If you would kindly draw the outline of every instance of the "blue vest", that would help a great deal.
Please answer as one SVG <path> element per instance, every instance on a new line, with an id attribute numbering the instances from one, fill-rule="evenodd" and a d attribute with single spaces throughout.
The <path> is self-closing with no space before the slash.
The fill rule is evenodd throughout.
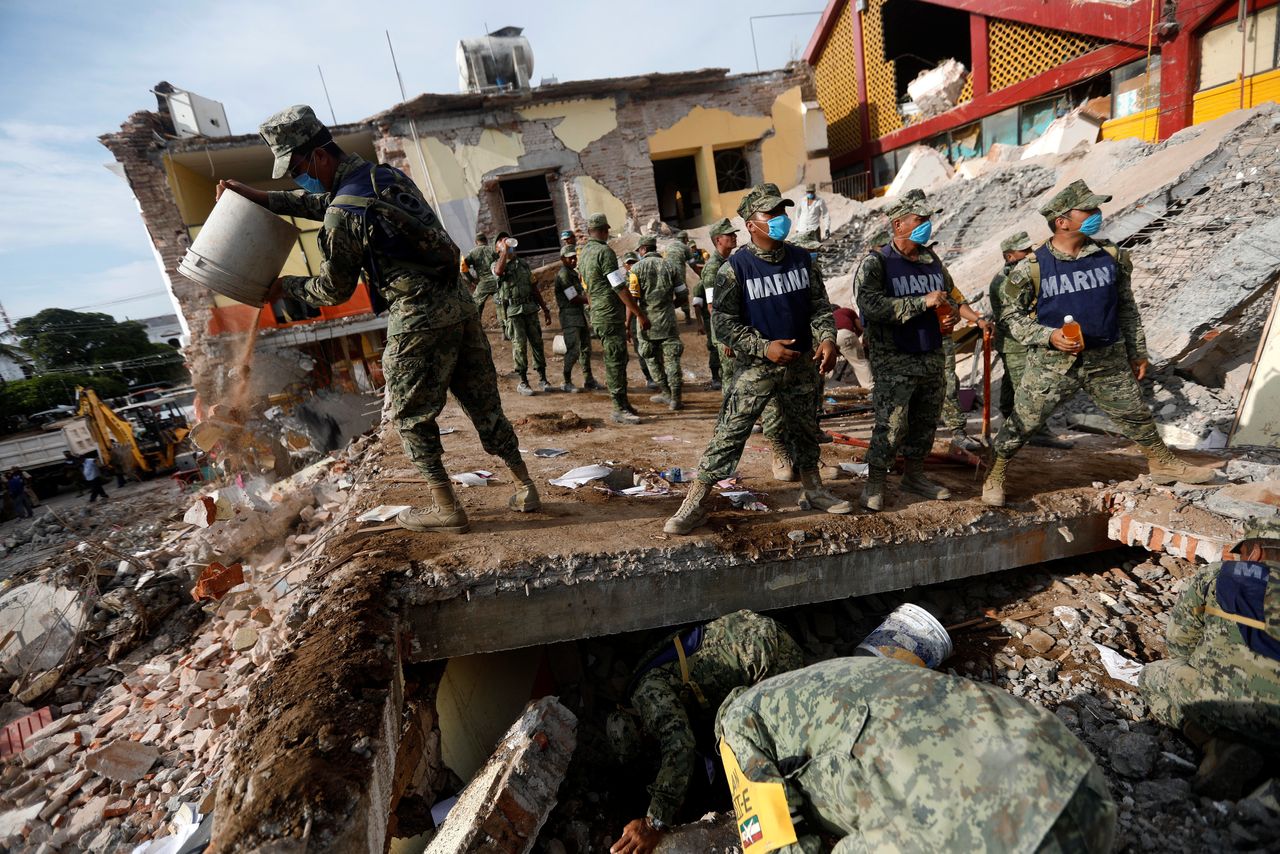
<path id="1" fill-rule="evenodd" d="M 921 297 L 930 292 L 947 290 L 942 263 L 937 258 L 930 264 L 912 262 L 901 255 L 893 244 L 889 243 L 876 252 L 883 258 L 886 287 L 890 296 L 895 298 L 912 297 Z M 943 338 L 936 312 L 931 308 L 903 323 L 895 325 L 892 331 L 894 343 L 900 351 L 908 353 L 923 353 L 936 351 L 942 346 Z"/>
<path id="2" fill-rule="evenodd" d="M 1081 326 L 1085 349 L 1101 348 L 1116 343 L 1121 338 L 1118 317 L 1118 278 L 1120 271 L 1119 263 L 1105 250 L 1068 261 L 1056 259 L 1046 243 L 1034 252 L 1040 269 L 1040 288 L 1036 307 L 1038 322 L 1045 327 L 1060 328 L 1068 314 Z"/>
<path id="3" fill-rule="evenodd" d="M 742 289 L 745 321 L 768 340 L 795 339 L 791 348 L 804 353 L 812 348 L 810 281 L 810 256 L 806 250 L 787 244 L 783 260 L 776 264 L 765 261 L 743 246 L 727 259 Z"/>
<path id="4" fill-rule="evenodd" d="M 1219 610 L 1266 624 L 1265 602 L 1269 579 L 1270 568 L 1263 562 L 1227 561 L 1222 564 L 1216 583 L 1216 596 Z M 1271 636 L 1264 630 L 1237 623 L 1244 641 L 1254 652 L 1280 662 L 1280 639 Z"/>

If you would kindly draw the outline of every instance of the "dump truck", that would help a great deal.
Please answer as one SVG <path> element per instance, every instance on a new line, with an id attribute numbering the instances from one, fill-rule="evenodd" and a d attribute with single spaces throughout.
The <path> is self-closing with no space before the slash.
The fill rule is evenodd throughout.
<path id="1" fill-rule="evenodd" d="M 31 477 L 36 494 L 42 498 L 55 494 L 66 470 L 66 451 L 78 457 L 98 450 L 98 445 L 85 418 L 73 418 L 0 440 L 0 472 L 7 472 L 16 467 L 21 469 Z"/>

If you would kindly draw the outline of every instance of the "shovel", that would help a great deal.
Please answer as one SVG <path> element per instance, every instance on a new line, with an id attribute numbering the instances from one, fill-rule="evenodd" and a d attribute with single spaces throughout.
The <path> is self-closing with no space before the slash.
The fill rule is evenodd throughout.
<path id="1" fill-rule="evenodd" d="M 991 345 L 993 334 L 989 327 L 983 331 L 982 344 L 983 384 L 983 406 L 981 436 L 981 441 L 984 447 L 990 447 L 991 393 Z"/>

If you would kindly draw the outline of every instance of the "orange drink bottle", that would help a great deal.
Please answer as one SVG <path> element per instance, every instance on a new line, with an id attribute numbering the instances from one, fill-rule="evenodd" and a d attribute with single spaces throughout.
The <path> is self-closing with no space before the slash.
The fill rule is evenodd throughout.
<path id="1" fill-rule="evenodd" d="M 1076 322 L 1072 316 L 1068 315 L 1064 319 L 1064 324 L 1062 328 L 1062 332 L 1065 337 L 1077 343 L 1083 343 L 1082 332 L 1080 325 Z"/>

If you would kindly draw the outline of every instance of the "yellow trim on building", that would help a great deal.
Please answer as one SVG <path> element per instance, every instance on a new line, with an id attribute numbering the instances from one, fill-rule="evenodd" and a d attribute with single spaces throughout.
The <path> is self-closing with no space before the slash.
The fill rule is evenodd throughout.
<path id="1" fill-rule="evenodd" d="M 1149 143 L 1156 142 L 1158 137 L 1158 112 L 1157 108 L 1153 108 L 1121 118 L 1108 120 L 1101 126 L 1101 140 L 1116 140 L 1128 138 L 1136 138 Z"/>
<path id="2" fill-rule="evenodd" d="M 1243 80 L 1212 88 L 1198 93 L 1194 96 L 1193 109 L 1193 124 L 1199 124 L 1213 120 L 1238 109 L 1248 108 L 1270 101 L 1280 101 L 1280 68 L 1248 77 Z"/>

